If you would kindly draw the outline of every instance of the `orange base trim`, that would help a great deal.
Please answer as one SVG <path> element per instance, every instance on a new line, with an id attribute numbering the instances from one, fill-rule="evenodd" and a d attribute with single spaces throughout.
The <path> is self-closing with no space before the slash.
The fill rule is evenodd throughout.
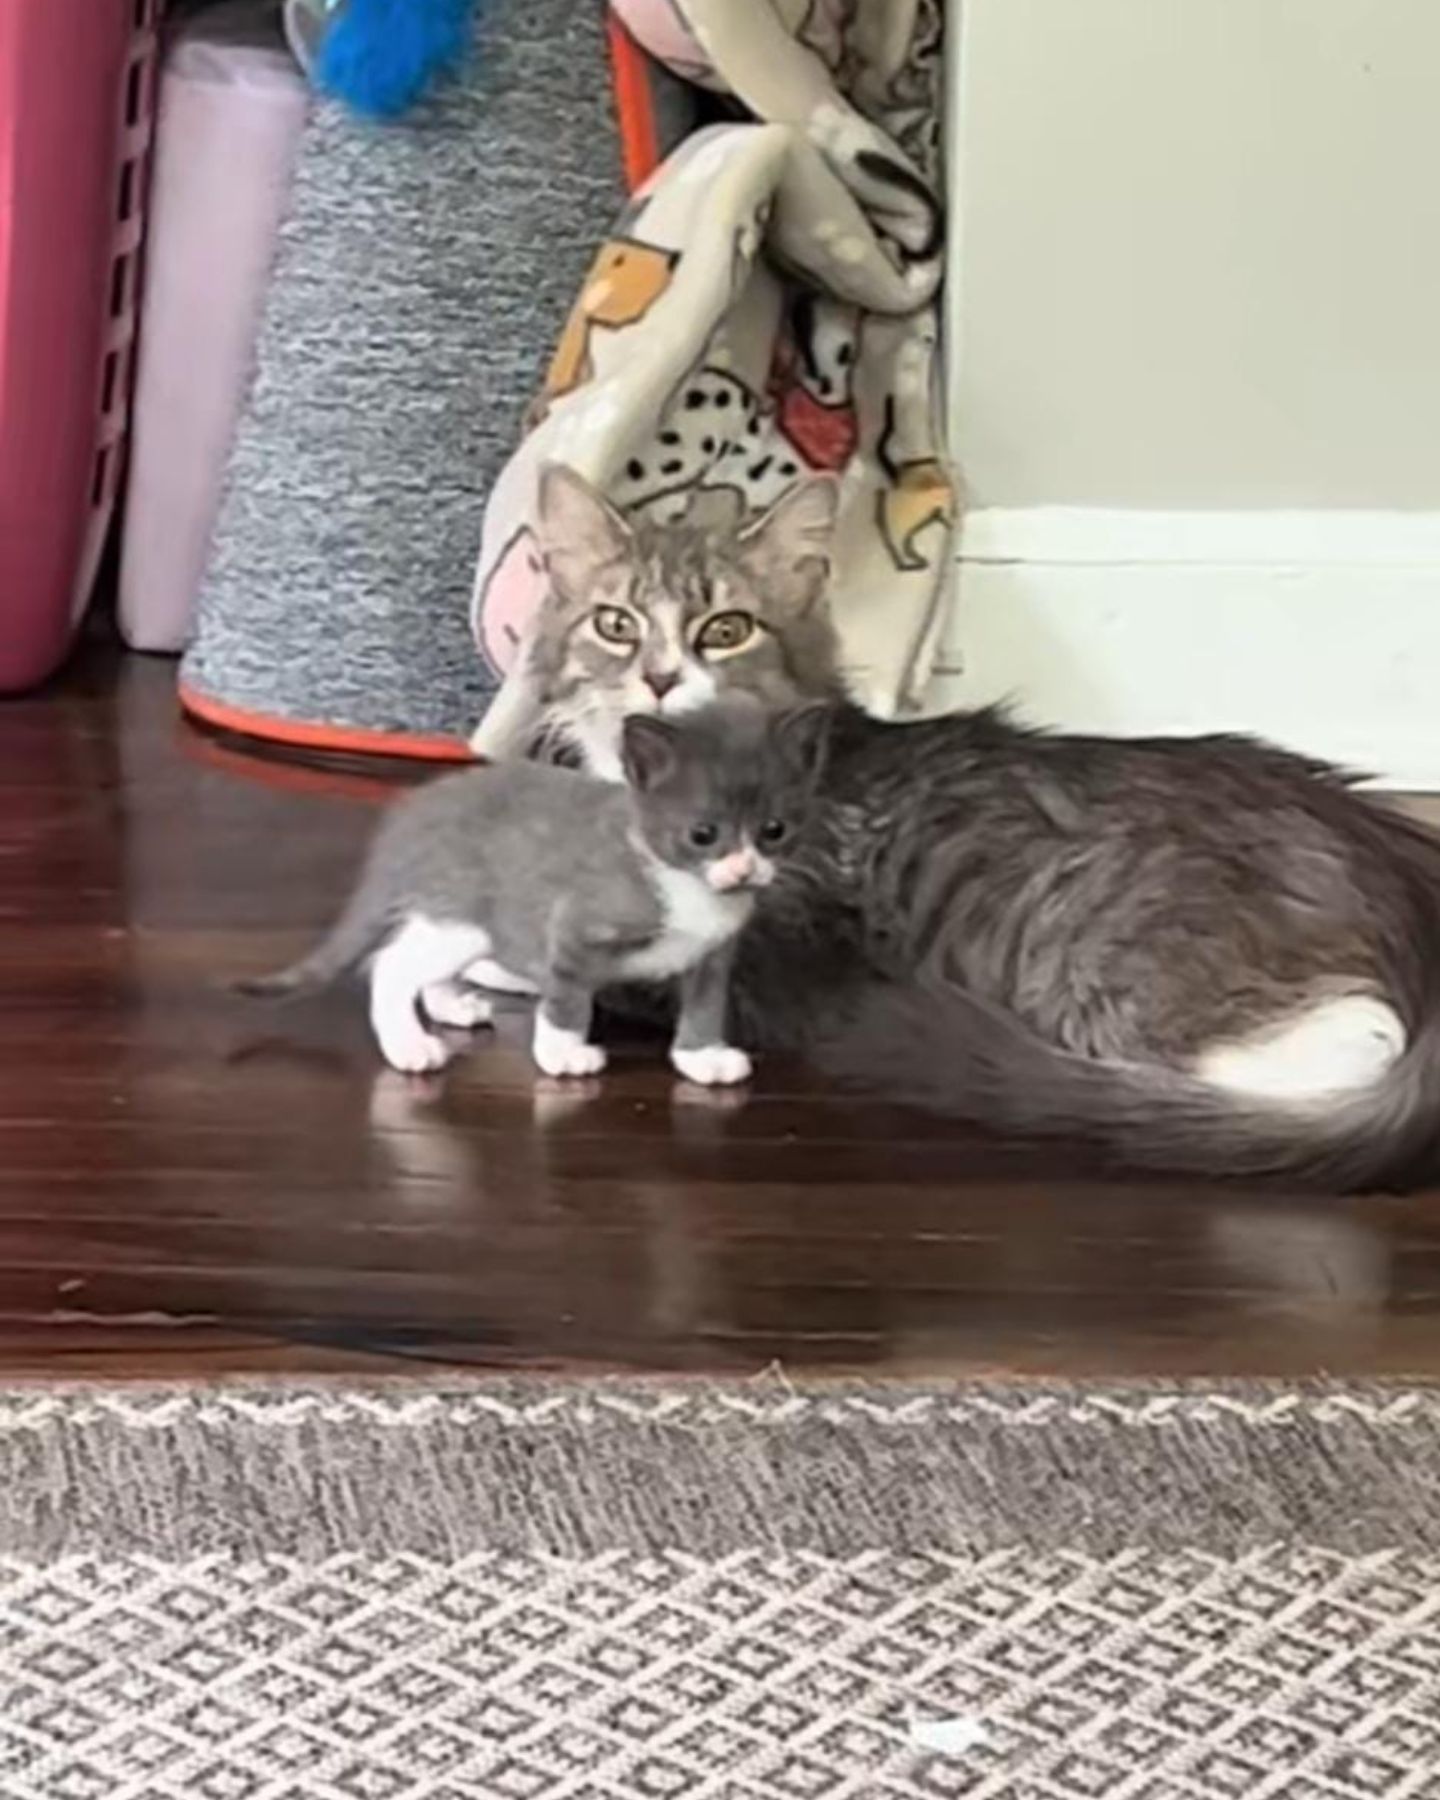
<path id="1" fill-rule="evenodd" d="M 661 159 L 647 57 L 612 9 L 607 9 L 607 27 L 612 83 L 624 173 L 629 192 L 635 193 L 658 167 Z"/>
<path id="2" fill-rule="evenodd" d="M 250 738 L 241 741 L 229 733 L 220 733 L 199 720 L 182 714 L 178 725 L 182 735 L 181 751 L 187 760 L 230 776 L 280 793 L 351 799 L 376 807 L 387 805 L 410 787 L 424 782 L 440 765 L 394 759 L 340 757 Z"/>
<path id="3" fill-rule="evenodd" d="M 322 725 L 261 714 L 214 700 L 182 682 L 178 684 L 180 704 L 188 714 L 207 725 L 229 732 L 287 746 L 335 754 L 398 757 L 440 763 L 470 763 L 476 760 L 464 740 L 436 735 L 389 733 L 366 729 Z"/>

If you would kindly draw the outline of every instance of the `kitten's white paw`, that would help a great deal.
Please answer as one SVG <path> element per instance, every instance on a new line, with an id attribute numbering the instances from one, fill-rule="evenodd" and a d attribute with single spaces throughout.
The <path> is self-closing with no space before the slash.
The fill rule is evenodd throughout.
<path id="1" fill-rule="evenodd" d="M 747 1052 L 721 1043 L 694 1049 L 673 1049 L 671 1055 L 672 1065 L 681 1076 L 692 1083 L 705 1086 L 730 1086 L 748 1081 L 752 1074 L 752 1062 Z"/>
<path id="2" fill-rule="evenodd" d="M 597 1045 L 581 1042 L 565 1047 L 548 1044 L 543 1052 L 537 1051 L 534 1059 L 544 1073 L 553 1077 L 580 1078 L 598 1075 L 606 1068 L 607 1059 L 605 1051 Z"/>
<path id="3" fill-rule="evenodd" d="M 451 1051 L 444 1041 L 423 1029 L 416 1020 L 414 1031 L 406 1029 L 391 1029 L 380 1038 L 380 1047 L 383 1055 L 392 1068 L 404 1074 L 426 1074 L 442 1069 L 450 1061 Z"/>
<path id="4" fill-rule="evenodd" d="M 579 1033 L 554 1026 L 537 1013 L 532 1046 L 533 1059 L 544 1074 L 554 1077 L 582 1078 L 597 1075 L 605 1069 L 608 1058 L 603 1048 L 589 1042 Z"/>
<path id="5" fill-rule="evenodd" d="M 424 1009 L 434 1024 L 459 1030 L 475 1030 L 490 1024 L 493 1018 L 493 1004 L 487 996 L 461 982 L 436 984 L 426 989 L 423 996 Z"/>

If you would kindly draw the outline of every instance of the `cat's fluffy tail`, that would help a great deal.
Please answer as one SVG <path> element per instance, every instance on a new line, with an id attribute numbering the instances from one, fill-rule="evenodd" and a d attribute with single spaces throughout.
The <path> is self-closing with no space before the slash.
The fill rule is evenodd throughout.
<path id="1" fill-rule="evenodd" d="M 850 1083 L 1006 1133 L 1047 1138 L 1066 1137 L 1099 1147 L 1124 1167 L 1266 1181 L 1281 1179 L 1332 1191 L 1409 1184 L 1440 1163 L 1440 1005 L 1420 1022 L 1404 1052 L 1374 1084 L 1313 1107 L 1269 1105 L 1236 1097 L 1177 1071 L 1158 1066 L 1108 1064 L 1064 1052 L 1040 1039 L 1010 1013 L 951 987 L 877 987 L 861 994 L 813 1049 L 818 1066 Z"/>

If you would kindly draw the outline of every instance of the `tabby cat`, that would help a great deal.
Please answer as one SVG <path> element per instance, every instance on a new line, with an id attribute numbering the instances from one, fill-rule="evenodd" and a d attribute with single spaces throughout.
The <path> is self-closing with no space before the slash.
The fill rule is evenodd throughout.
<path id="1" fill-rule="evenodd" d="M 1129 1165 L 1300 1180 L 1325 1188 L 1403 1182 L 1440 1165 L 1440 841 L 1361 794 L 1341 772 L 1242 737 L 1113 741 L 1026 730 L 994 710 L 899 725 L 875 720 L 834 698 L 818 822 L 742 938 L 731 996 L 740 1041 L 797 1047 L 840 1076 L 1004 1129 L 1090 1138 Z M 544 524 L 556 598 L 537 653 L 552 714 L 599 770 L 614 762 L 623 715 L 648 692 L 657 706 L 741 686 L 777 703 L 837 689 L 823 590 L 834 493 L 806 483 L 729 544 L 690 525 L 629 525 L 574 478 L 550 475 Z"/>
<path id="2" fill-rule="evenodd" d="M 747 696 L 771 709 L 842 693 L 824 594 L 837 498 L 835 482 L 823 476 L 798 484 L 756 522 L 742 527 L 729 505 L 734 490 L 702 494 L 681 519 L 665 524 L 621 515 L 589 484 L 564 466 L 552 465 L 541 474 L 537 532 L 552 584 L 516 673 L 472 740 L 476 752 L 494 760 L 543 747 L 563 759 L 568 751 L 603 779 L 620 780 L 620 722 L 628 714 L 680 715 L 701 708 L 718 694 Z"/>

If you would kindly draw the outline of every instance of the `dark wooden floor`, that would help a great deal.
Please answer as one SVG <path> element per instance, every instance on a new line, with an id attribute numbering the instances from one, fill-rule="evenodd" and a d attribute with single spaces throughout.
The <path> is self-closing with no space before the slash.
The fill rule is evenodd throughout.
<path id="1" fill-rule="evenodd" d="M 0 1374 L 386 1368 L 430 1363 L 745 1370 L 820 1368 L 1152 1372 L 1440 1370 L 1440 1195 L 1324 1204 L 1166 1184 L 1106 1185 L 1063 1154 L 1040 1155 L 824 1091 L 798 1068 L 766 1066 L 751 1093 L 713 1096 L 675 1084 L 651 1045 L 628 1046 L 593 1092 L 564 1092 L 537 1080 L 523 1053 L 523 1014 L 434 1089 L 380 1069 L 353 993 L 279 1015 L 251 1009 L 219 989 L 224 977 L 279 961 L 330 913 L 387 784 L 383 778 L 280 766 L 223 748 L 177 722 L 168 664 L 100 656 L 43 696 L 0 704 Z"/>

